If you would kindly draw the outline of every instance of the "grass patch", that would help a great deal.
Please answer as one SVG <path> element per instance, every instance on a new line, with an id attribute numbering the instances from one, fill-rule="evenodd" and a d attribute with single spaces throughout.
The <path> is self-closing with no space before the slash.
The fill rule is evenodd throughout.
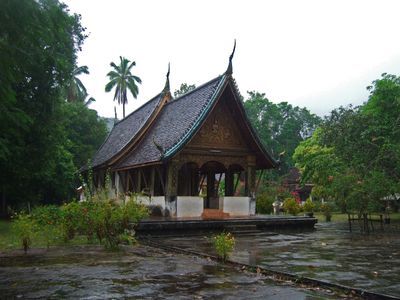
<path id="1" fill-rule="evenodd" d="M 17 249 L 17 245 L 16 242 L 13 237 L 11 231 L 11 221 L 5 220 L 0 220 L 0 251 L 2 251 L 10 249 Z"/>
<path id="2" fill-rule="evenodd" d="M 11 229 L 12 225 L 12 222 L 7 220 L 0 220 L 0 251 L 8 251 L 20 249 L 22 250 L 22 246 L 20 241 L 15 237 L 14 237 Z M 76 236 L 76 237 L 67 243 L 66 243 L 61 239 L 55 243 L 52 244 L 52 246 L 62 246 L 81 245 L 85 245 L 89 244 L 87 238 L 84 236 Z M 38 235 L 32 242 L 31 248 L 47 248 L 47 242 L 45 238 Z"/>

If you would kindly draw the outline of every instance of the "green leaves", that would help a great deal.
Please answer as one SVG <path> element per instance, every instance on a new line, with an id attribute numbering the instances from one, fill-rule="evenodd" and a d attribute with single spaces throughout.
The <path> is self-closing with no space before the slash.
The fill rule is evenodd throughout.
<path id="1" fill-rule="evenodd" d="M 233 250 L 235 246 L 235 239 L 231 233 L 227 233 L 223 232 L 213 237 L 212 240 L 213 244 L 219 258 L 220 257 L 224 262 L 229 257 Z"/>
<path id="2" fill-rule="evenodd" d="M 193 84 L 192 86 L 192 84 L 182 83 L 180 86 L 180 88 L 174 91 L 174 97 L 177 98 L 195 89 L 197 87 Z"/>
<path id="3" fill-rule="evenodd" d="M 125 117 L 125 105 L 128 101 L 127 96 L 127 90 L 129 90 L 133 97 L 136 99 L 139 91 L 137 84 L 142 82 L 138 76 L 134 76 L 131 72 L 132 67 L 136 65 L 135 61 L 132 62 L 124 57 L 120 57 L 120 63 L 121 64 L 117 65 L 113 62 L 110 63 L 110 65 L 114 70 L 110 71 L 107 75 L 111 81 L 105 85 L 105 92 L 109 92 L 115 87 L 114 101 L 117 100 L 119 104 L 123 104 L 123 117 Z"/>
<path id="4" fill-rule="evenodd" d="M 282 102 L 277 104 L 273 103 L 266 98 L 265 94 L 254 91 L 248 92 L 249 97 L 244 103 L 247 114 L 267 150 L 277 159 L 279 153 L 287 152 L 280 170 L 281 174 L 285 174 L 289 168 L 293 166 L 292 157 L 295 149 L 299 143 L 311 135 L 321 120 L 318 116 L 310 113 L 306 108 L 294 107 L 286 102 Z"/>
<path id="5" fill-rule="evenodd" d="M 97 119 L 97 114 L 84 106 L 84 101 L 87 96 L 87 90 L 76 76 L 89 73 L 86 66 L 76 67 L 76 56 L 86 36 L 80 22 L 80 16 L 70 14 L 66 6 L 55 0 L 0 1 L 0 117 L 0 174 L 1 198 L 6 200 L 8 206 L 17 207 L 26 202 L 60 202 L 67 199 L 73 195 L 77 169 L 94 151 L 92 147 L 97 147 L 105 135 L 105 127 Z M 72 96 L 78 104 L 65 102 L 70 87 Z"/>
<path id="6" fill-rule="evenodd" d="M 326 118 L 321 126 L 310 139 L 302 143 L 296 148 L 293 158 L 302 172 L 304 182 L 311 180 L 315 185 L 313 193 L 321 197 L 335 199 L 343 210 L 350 210 L 362 213 L 381 210 L 383 203 L 382 198 L 397 192 L 400 188 L 400 77 L 383 73 L 382 79 L 375 80 L 369 89 L 370 95 L 368 102 L 361 107 L 341 107 L 335 110 Z"/>

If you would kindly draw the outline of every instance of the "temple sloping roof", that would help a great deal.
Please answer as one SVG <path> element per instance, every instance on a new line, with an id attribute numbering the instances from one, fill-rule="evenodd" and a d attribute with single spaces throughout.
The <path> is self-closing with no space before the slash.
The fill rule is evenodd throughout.
<path id="1" fill-rule="evenodd" d="M 236 121 L 240 123 L 245 135 L 249 137 L 248 144 L 252 151 L 256 156 L 257 168 L 275 168 L 278 164 L 265 149 L 248 119 L 245 112 L 239 91 L 233 78 L 231 62 L 234 51 L 230 57 L 228 68 L 226 72 L 176 99 L 172 98 L 169 89 L 169 68 L 167 75 L 167 80 L 163 91 L 122 120 L 115 124 L 110 134 L 94 156 L 92 163 L 93 168 L 110 168 L 114 170 L 123 170 L 153 164 L 160 164 L 172 158 L 185 147 L 200 129 L 221 98 L 229 99 L 229 105 L 238 113 Z"/>
<path id="2" fill-rule="evenodd" d="M 172 100 L 165 105 L 144 138 L 116 167 L 118 169 L 160 161 L 172 155 L 173 150 L 180 142 L 184 140 L 186 135 L 199 126 L 199 121 L 212 103 L 218 92 L 218 89 L 223 83 L 225 76 L 223 75 L 213 79 L 192 91 L 174 100 Z"/>
<path id="3" fill-rule="evenodd" d="M 171 158 L 185 146 L 200 128 L 223 92 L 229 87 L 236 96 L 237 106 L 241 113 L 249 133 L 253 137 L 252 141 L 257 153 L 257 157 L 261 159 L 263 167 L 276 167 L 278 163 L 274 160 L 264 148 L 247 117 L 240 99 L 240 96 L 233 78 L 229 75 L 225 74 L 215 78 L 184 95 L 174 100 L 171 100 L 165 104 L 144 136 L 142 140 L 135 145 L 130 151 L 113 166 L 113 169 L 127 169 L 148 164 L 160 163 Z"/>
<path id="4" fill-rule="evenodd" d="M 156 110 L 162 99 L 162 94 L 159 94 L 123 119 L 115 124 L 104 143 L 100 147 L 94 156 L 92 162 L 92 167 L 98 167 L 105 164 L 119 154 L 124 148 L 128 146 L 133 139 L 139 134 Z"/>

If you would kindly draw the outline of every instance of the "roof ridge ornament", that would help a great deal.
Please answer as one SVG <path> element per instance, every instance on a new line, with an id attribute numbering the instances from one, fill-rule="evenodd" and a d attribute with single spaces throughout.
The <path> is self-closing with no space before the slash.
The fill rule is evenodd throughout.
<path id="1" fill-rule="evenodd" d="M 166 81 L 163 91 L 165 92 L 170 91 L 169 74 L 170 76 L 170 63 L 168 63 L 168 71 L 166 75 Z"/>
<path id="2" fill-rule="evenodd" d="M 229 62 L 228 67 L 225 73 L 227 75 L 232 75 L 233 70 L 232 65 L 232 60 L 235 52 L 236 46 L 236 39 L 234 39 L 234 45 L 233 50 L 229 58 Z"/>
<path id="3" fill-rule="evenodd" d="M 173 98 L 172 97 L 170 90 L 170 84 L 169 80 L 170 70 L 170 63 L 168 63 L 168 71 L 166 75 L 166 80 L 164 88 L 162 92 L 164 98 L 167 98 L 167 101 L 169 101 Z"/>

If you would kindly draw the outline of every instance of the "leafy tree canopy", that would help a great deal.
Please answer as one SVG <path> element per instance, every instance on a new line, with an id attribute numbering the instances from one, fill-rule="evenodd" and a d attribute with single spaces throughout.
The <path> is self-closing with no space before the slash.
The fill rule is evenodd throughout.
<path id="1" fill-rule="evenodd" d="M 293 157 L 297 165 L 303 171 L 303 180 L 312 180 L 316 185 L 316 191 L 326 198 L 331 198 L 337 201 L 343 210 L 349 209 L 361 213 L 382 208 L 382 198 L 399 193 L 400 187 L 400 78 L 394 75 L 383 74 L 381 79 L 375 80 L 369 88 L 370 94 L 368 101 L 360 107 L 341 107 L 331 112 L 311 138 L 301 143 L 297 148 Z"/>
<path id="2" fill-rule="evenodd" d="M 180 86 L 180 88 L 174 91 L 174 97 L 177 98 L 187 93 L 196 88 L 197 87 L 193 84 L 182 83 Z"/>
<path id="3" fill-rule="evenodd" d="M 137 84 L 142 82 L 138 76 L 133 75 L 131 71 L 132 67 L 136 65 L 136 61 L 131 61 L 125 58 L 120 56 L 120 63 L 121 64 L 117 65 L 113 62 L 110 63 L 110 66 L 114 69 L 107 74 L 110 80 L 106 85 L 104 90 L 109 93 L 115 87 L 114 101 L 117 100 L 119 104 L 123 104 L 123 116 L 125 119 L 125 105 L 128 101 L 127 94 L 128 90 L 136 100 L 139 91 Z"/>
<path id="4" fill-rule="evenodd" d="M 86 36 L 78 15 L 69 13 L 67 6 L 55 0 L 21 0 L 17 1 L 0 1 L 0 122 L 0 178 L 1 208 L 7 205 L 16 206 L 28 201 L 35 202 L 45 202 L 65 200 L 72 195 L 78 162 L 80 158 L 75 157 L 74 143 L 80 144 L 78 140 L 72 138 L 74 129 L 65 116 L 71 116 L 72 106 L 65 101 L 65 90 L 76 68 L 76 56 Z M 93 114 L 86 108 L 82 108 L 82 114 Z M 76 119 L 77 123 L 86 121 Z M 84 141 L 90 144 L 94 141 Z"/>
<path id="5" fill-rule="evenodd" d="M 319 117 L 311 113 L 308 109 L 290 105 L 286 102 L 281 102 L 276 104 L 268 100 L 264 93 L 260 93 L 255 91 L 248 92 L 248 97 L 244 104 L 246 111 L 251 123 L 255 128 L 264 145 L 271 153 L 277 159 L 279 154 L 284 152 L 285 154 L 281 168 L 280 174 L 285 174 L 289 168 L 293 166 L 292 157 L 295 149 L 299 143 L 310 136 L 321 121 Z"/>

